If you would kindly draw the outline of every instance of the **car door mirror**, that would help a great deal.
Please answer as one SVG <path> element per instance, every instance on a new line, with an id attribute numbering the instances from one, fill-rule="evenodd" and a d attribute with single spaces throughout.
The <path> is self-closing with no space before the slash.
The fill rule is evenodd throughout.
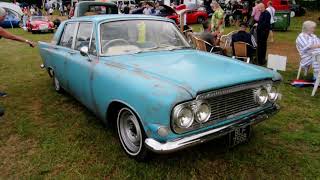
<path id="1" fill-rule="evenodd" d="M 86 46 L 84 46 L 80 48 L 80 54 L 83 56 L 88 56 L 88 54 L 89 48 Z"/>

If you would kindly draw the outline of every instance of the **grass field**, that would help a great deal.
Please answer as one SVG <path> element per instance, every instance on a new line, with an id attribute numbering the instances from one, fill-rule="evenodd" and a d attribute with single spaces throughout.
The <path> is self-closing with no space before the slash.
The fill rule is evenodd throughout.
<path id="1" fill-rule="evenodd" d="M 140 163 L 128 158 L 122 150 L 118 142 L 116 134 L 105 128 L 95 116 L 68 94 L 58 94 L 53 90 L 51 82 L 46 72 L 40 69 L 41 60 L 37 48 L 33 49 L 22 44 L 6 40 L 0 40 L 0 90 L 8 93 L 8 97 L 0 99 L 0 105 L 6 107 L 6 114 L 0 121 L 0 179 L 31 179 L 54 178 L 83 179 L 101 178 L 108 179 L 320 179 L 320 90 L 314 98 L 310 96 L 312 88 L 294 88 L 287 84 L 288 80 L 294 79 L 297 72 L 297 63 L 299 58 L 295 50 L 294 40 L 301 29 L 301 22 L 306 19 L 316 20 L 320 15 L 317 11 L 302 18 L 294 18 L 289 32 L 277 32 L 275 36 L 276 42 L 269 45 L 269 53 L 287 55 L 289 59 L 288 70 L 282 73 L 284 80 L 282 87 L 283 99 L 281 103 L 282 109 L 277 115 L 255 127 L 253 136 L 250 142 L 228 150 L 223 144 L 223 139 L 217 140 L 176 153 L 166 156 L 159 156 L 146 163 Z M 34 41 L 50 41 L 53 34 L 30 34 L 19 29 L 9 30 Z"/>

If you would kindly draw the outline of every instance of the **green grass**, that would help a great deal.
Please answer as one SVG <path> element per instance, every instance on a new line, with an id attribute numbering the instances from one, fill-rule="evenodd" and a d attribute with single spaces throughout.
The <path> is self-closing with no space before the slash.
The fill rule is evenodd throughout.
<path id="1" fill-rule="evenodd" d="M 320 90 L 314 98 L 310 96 L 312 88 L 295 88 L 285 83 L 296 76 L 296 65 L 291 63 L 298 60 L 298 56 L 292 56 L 296 59 L 289 59 L 289 70 L 282 73 L 285 82 L 281 88 L 283 93 L 282 108 L 278 114 L 267 121 L 255 127 L 252 139 L 248 144 L 244 144 L 232 149 L 226 149 L 223 144 L 223 139 L 217 140 L 167 156 L 159 156 L 146 163 L 140 163 L 128 158 L 122 150 L 115 134 L 104 127 L 98 119 L 76 100 L 67 94 L 58 94 L 53 90 L 51 82 L 46 72 L 40 69 L 41 60 L 37 48 L 33 49 L 23 44 L 5 40 L 0 40 L 0 90 L 9 93 L 8 97 L 0 99 L 0 104 L 6 108 L 6 114 L 0 121 L 0 179 L 17 178 L 35 179 L 50 178 L 88 179 L 96 178 L 117 179 L 320 179 Z M 315 19 L 320 13 L 315 14 L 302 18 L 295 18 L 289 32 L 276 32 L 276 41 L 270 51 L 277 48 L 277 44 L 288 44 L 295 47 L 294 41 L 301 28 L 301 21 L 310 18 Z M 35 41 L 51 41 L 52 34 L 30 34 L 19 29 L 9 30 L 14 33 Z M 289 55 L 296 52 L 282 52 Z"/>

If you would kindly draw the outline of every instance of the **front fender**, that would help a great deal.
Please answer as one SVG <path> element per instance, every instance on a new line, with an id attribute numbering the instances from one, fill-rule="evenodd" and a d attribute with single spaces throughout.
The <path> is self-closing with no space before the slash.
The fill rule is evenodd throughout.
<path id="1" fill-rule="evenodd" d="M 162 139 L 156 134 L 157 127 L 162 126 L 168 127 L 170 130 L 170 119 L 172 108 L 177 104 L 194 98 L 183 88 L 158 77 L 154 77 L 144 72 L 119 65 L 104 63 L 98 63 L 96 66 L 91 79 L 94 101 L 94 110 L 104 121 L 106 118 L 106 112 L 109 105 L 114 101 L 121 102 L 132 108 L 139 117 L 146 133 L 148 137 L 152 137 L 158 139 Z"/>

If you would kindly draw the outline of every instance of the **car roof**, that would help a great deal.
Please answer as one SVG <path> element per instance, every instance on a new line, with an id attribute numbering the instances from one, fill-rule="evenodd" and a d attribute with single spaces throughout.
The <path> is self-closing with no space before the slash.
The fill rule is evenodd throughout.
<path id="1" fill-rule="evenodd" d="M 124 14 L 110 14 L 106 15 L 101 15 L 85 16 L 74 18 L 67 20 L 67 22 L 82 21 L 88 21 L 97 22 L 108 21 L 127 20 L 141 19 L 152 20 L 157 20 L 173 22 L 172 20 L 165 18 L 157 16 L 143 15 Z"/>

